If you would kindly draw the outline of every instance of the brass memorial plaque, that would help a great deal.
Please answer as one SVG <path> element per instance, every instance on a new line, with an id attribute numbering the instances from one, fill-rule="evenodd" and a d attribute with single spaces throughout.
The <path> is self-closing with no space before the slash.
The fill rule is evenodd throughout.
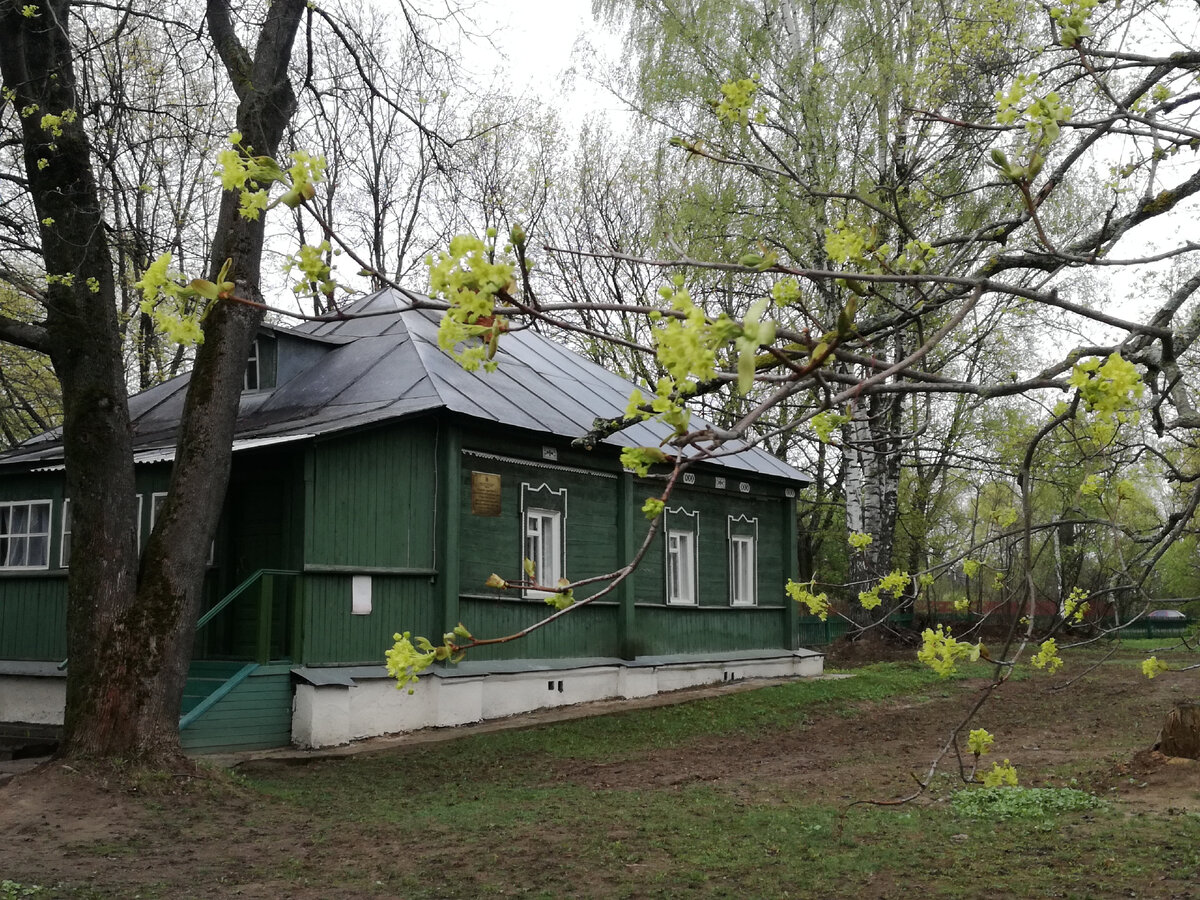
<path id="1" fill-rule="evenodd" d="M 474 515 L 496 517 L 501 516 L 501 476 L 496 474 L 472 471 L 471 476 L 471 510 Z"/>

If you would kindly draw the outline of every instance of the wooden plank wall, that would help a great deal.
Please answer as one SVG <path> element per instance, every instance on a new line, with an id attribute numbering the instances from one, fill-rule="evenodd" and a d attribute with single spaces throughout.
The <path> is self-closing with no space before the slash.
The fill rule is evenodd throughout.
<path id="1" fill-rule="evenodd" d="M 66 657 L 66 617 L 67 597 L 65 576 L 27 576 L 5 575 L 0 583 L 0 659 L 19 660 L 38 660 L 59 662 Z"/>
<path id="2" fill-rule="evenodd" d="M 678 485 L 669 504 L 699 513 L 698 566 L 698 608 L 665 604 L 665 535 L 660 528 L 634 577 L 635 597 L 634 650 L 640 655 L 787 647 L 789 643 L 784 588 L 789 572 L 784 518 L 793 501 L 784 498 L 782 486 L 726 476 L 726 487 L 717 488 L 714 474 L 698 470 L 694 486 Z M 544 600 L 522 600 L 518 591 L 487 588 L 484 583 L 493 571 L 506 579 L 519 578 L 522 553 L 521 483 L 568 491 L 566 576 L 577 580 L 613 571 L 621 564 L 620 489 L 624 478 L 612 459 L 557 446 L 555 461 L 544 459 L 541 444 L 517 441 L 510 435 L 493 436 L 485 442 L 468 432 L 464 437 L 461 479 L 461 619 L 479 637 L 493 637 L 515 631 L 547 615 Z M 473 658 L 524 658 L 620 655 L 615 601 L 569 615 L 540 632 L 507 645 L 473 652 Z M 757 607 L 730 608 L 728 516 L 757 518 Z M 501 476 L 501 507 L 499 516 L 477 515 L 471 506 L 471 473 L 475 471 Z M 662 481 L 638 480 L 633 486 L 635 508 L 662 491 Z M 634 528 L 638 544 L 645 536 L 650 524 L 638 513 Z M 591 469 L 594 474 L 564 470 Z"/>
<path id="3" fill-rule="evenodd" d="M 309 575 L 304 578 L 303 627 L 304 638 L 303 663 L 311 665 L 383 665 L 385 652 L 392 646 L 394 633 L 408 630 L 437 642 L 442 635 L 440 610 L 428 575 L 372 575 L 372 612 L 367 615 L 351 615 L 351 575 Z"/>
<path id="4" fill-rule="evenodd" d="M 637 609 L 636 649 L 637 655 L 653 655 L 731 651 L 753 649 L 782 648 L 785 630 L 783 607 L 724 608 L 708 606 L 695 608 L 639 605 Z"/>
<path id="5" fill-rule="evenodd" d="M 461 586 L 464 595 L 511 597 L 513 593 L 486 587 L 485 583 L 493 571 L 507 579 L 522 579 L 523 527 L 521 519 L 521 485 L 526 484 L 535 489 L 545 485 L 554 491 L 567 490 L 565 574 L 569 579 L 578 580 L 610 572 L 619 565 L 618 478 L 527 466 L 463 454 L 460 553 Z M 499 516 L 474 515 L 471 506 L 472 471 L 499 475 L 501 479 L 501 507 Z"/>
<path id="6" fill-rule="evenodd" d="M 523 638 L 509 643 L 471 650 L 470 658 L 474 660 L 584 657 L 616 657 L 620 655 L 617 604 L 599 602 L 576 611 Z M 478 638 L 488 638 L 511 634 L 543 618 L 553 611 L 541 600 L 475 598 L 462 598 L 461 603 L 462 620 Z"/>
<path id="7" fill-rule="evenodd" d="M 311 517 L 305 564 L 375 567 L 434 567 L 437 427 L 428 421 L 374 429 L 340 439 L 318 442 L 314 449 Z"/>
<path id="8" fill-rule="evenodd" d="M 66 657 L 66 570 L 59 568 L 63 502 L 63 472 L 10 476 L 0 480 L 0 501 L 51 500 L 49 569 L 36 571 L 0 572 L 0 659 L 60 661 Z"/>

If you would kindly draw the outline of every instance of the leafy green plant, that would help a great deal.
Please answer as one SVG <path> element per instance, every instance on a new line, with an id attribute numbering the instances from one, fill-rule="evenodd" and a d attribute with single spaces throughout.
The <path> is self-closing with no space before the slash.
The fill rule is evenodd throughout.
<path id="1" fill-rule="evenodd" d="M 19 900 L 19 898 L 29 897 L 42 895 L 46 892 L 42 886 L 36 885 L 26 885 L 6 879 L 0 882 L 0 900 Z"/>
<path id="2" fill-rule="evenodd" d="M 963 789 L 953 795 L 951 802 L 956 814 L 970 818 L 985 818 L 995 820 L 1022 819 L 1050 819 L 1060 814 L 1106 807 L 1105 801 L 1086 792 L 1071 788 L 984 787 Z"/>

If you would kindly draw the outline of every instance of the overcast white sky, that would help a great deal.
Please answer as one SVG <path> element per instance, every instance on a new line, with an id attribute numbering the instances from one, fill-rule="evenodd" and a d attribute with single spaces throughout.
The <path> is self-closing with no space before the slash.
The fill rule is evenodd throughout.
<path id="1" fill-rule="evenodd" d="M 587 114 L 595 112 L 621 113 L 620 104 L 595 86 L 575 64 L 581 60 L 573 52 L 581 40 L 607 54 L 619 51 L 619 37 L 594 24 L 591 14 L 591 0 L 480 0 L 472 8 L 471 14 L 482 30 L 489 33 L 498 53 L 496 66 L 508 72 L 512 93 L 539 97 L 544 103 L 557 109 L 568 128 L 577 127 Z"/>

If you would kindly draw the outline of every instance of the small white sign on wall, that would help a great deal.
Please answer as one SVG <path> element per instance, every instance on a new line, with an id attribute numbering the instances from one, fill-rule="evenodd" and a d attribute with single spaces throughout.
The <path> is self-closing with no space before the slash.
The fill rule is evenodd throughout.
<path id="1" fill-rule="evenodd" d="M 352 576 L 352 615 L 369 615 L 372 611 L 372 580 L 370 576 Z"/>

